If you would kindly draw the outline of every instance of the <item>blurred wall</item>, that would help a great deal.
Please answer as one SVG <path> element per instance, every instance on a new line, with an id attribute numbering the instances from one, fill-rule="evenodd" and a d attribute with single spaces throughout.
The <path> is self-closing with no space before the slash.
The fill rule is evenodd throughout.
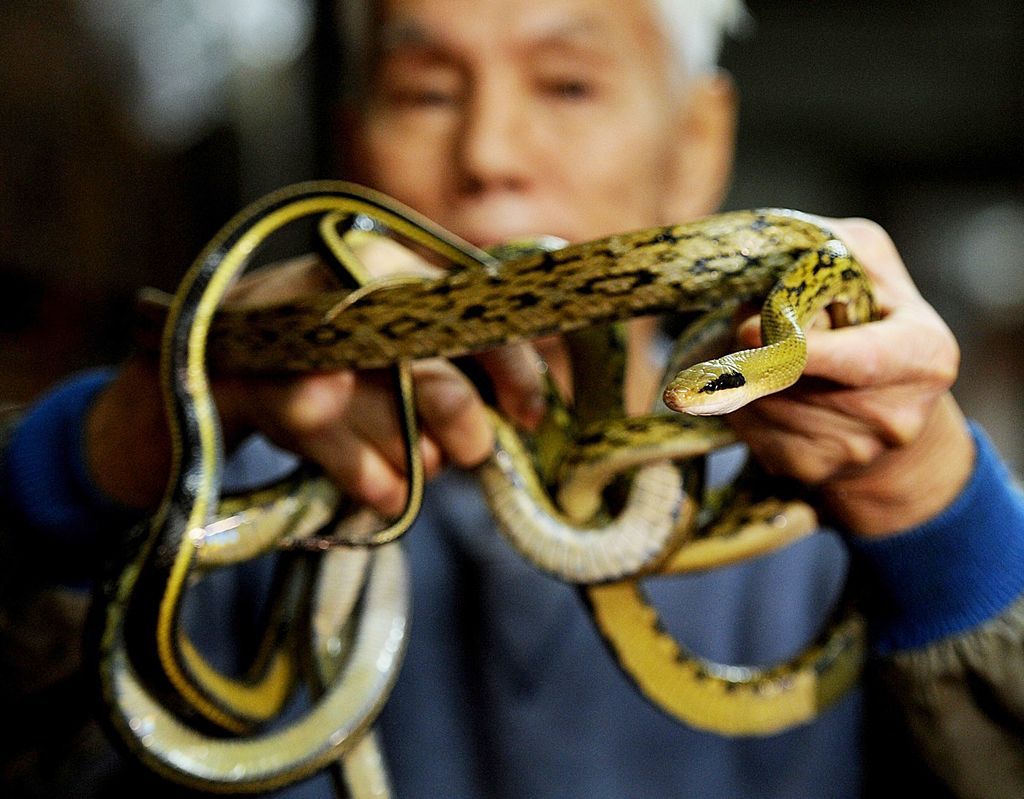
<path id="1" fill-rule="evenodd" d="M 245 202 L 278 185 L 331 173 L 329 111 L 321 101 L 330 82 L 330 36 L 320 23 L 328 0 L 151 0 L 5 0 L 0 12 L 0 276 L 7 290 L 0 293 L 0 402 L 25 402 L 69 371 L 124 356 L 132 295 L 144 283 L 170 289 L 209 235 Z M 923 291 L 950 323 L 963 347 L 964 365 L 956 393 L 969 414 L 983 421 L 1018 470 L 1024 469 L 1024 437 L 1018 388 L 1024 379 L 1024 263 L 1024 8 L 1018 0 L 962 2 L 799 2 L 795 0 L 749 0 L 756 26 L 726 48 L 723 61 L 739 87 L 742 104 L 737 166 L 727 207 L 788 206 L 825 214 L 871 216 L 889 229 Z"/>
<path id="2" fill-rule="evenodd" d="M 742 94 L 738 162 L 728 207 L 787 206 L 835 216 L 865 216 L 880 222 L 893 237 L 920 289 L 953 328 L 962 349 L 962 372 L 955 391 L 967 414 L 982 421 L 1019 473 L 1024 470 L 1024 405 L 1019 396 L 1024 377 L 1024 115 L 1024 5 L 1017 0 L 878 2 L 801 2 L 797 0 L 748 0 L 757 24 L 749 37 L 729 44 L 723 57 Z"/>

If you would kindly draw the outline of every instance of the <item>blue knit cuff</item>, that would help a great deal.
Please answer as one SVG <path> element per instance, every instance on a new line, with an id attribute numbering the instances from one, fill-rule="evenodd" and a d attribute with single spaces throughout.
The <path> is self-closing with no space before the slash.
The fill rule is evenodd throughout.
<path id="1" fill-rule="evenodd" d="M 74 376 L 50 392 L 27 413 L 12 434 L 5 455 L 4 491 L 9 501 L 29 525 L 50 537 L 53 541 L 68 544 L 82 544 L 97 533 L 100 523 L 111 515 L 125 512 L 101 491 L 90 476 L 86 463 L 84 439 L 85 417 L 96 396 L 113 378 L 113 369 L 98 369 Z"/>
<path id="2" fill-rule="evenodd" d="M 1012 480 L 989 439 L 977 424 L 970 424 L 977 451 L 975 467 L 966 487 L 948 508 L 928 522 L 897 535 L 879 539 L 856 539 L 849 542 L 857 565 L 862 569 L 866 585 L 865 607 L 869 615 L 874 646 L 879 653 L 919 648 L 945 637 L 967 631 L 997 616 L 1024 592 L 1024 497 Z"/>

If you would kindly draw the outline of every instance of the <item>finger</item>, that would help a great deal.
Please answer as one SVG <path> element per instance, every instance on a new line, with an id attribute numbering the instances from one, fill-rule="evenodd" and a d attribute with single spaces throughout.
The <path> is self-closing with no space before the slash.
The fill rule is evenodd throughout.
<path id="1" fill-rule="evenodd" d="M 786 474 L 808 484 L 815 484 L 831 477 L 840 469 L 867 466 L 888 448 L 869 425 L 825 407 L 820 407 L 781 395 L 764 399 L 734 413 L 729 421 L 739 435 L 746 441 L 759 461 L 772 473 Z"/>
<path id="2" fill-rule="evenodd" d="M 404 475 L 408 467 L 408 443 L 401 426 L 399 395 L 389 374 L 385 372 L 341 373 L 313 375 L 290 381 L 251 381 L 246 392 L 247 405 L 254 424 L 279 444 L 322 465 L 335 464 L 338 456 L 365 447 L 371 449 L 395 474 Z M 442 448 L 427 435 L 420 435 L 419 448 L 427 476 L 435 475 L 444 463 Z M 447 379 L 456 381 L 460 390 L 471 395 L 473 391 L 462 375 L 449 364 L 444 370 Z M 444 410 L 444 398 L 436 396 L 437 392 L 428 390 L 428 416 Z M 344 475 L 351 473 L 337 464 L 332 467 L 335 474 Z"/>
<path id="3" fill-rule="evenodd" d="M 321 437 L 310 446 L 307 455 L 321 465 L 326 476 L 357 502 L 370 506 L 386 517 L 397 517 L 405 508 L 408 497 L 408 482 L 402 470 L 396 468 L 394 463 L 381 452 L 355 436 L 343 434 L 335 438 Z"/>
<path id="4" fill-rule="evenodd" d="M 901 326 L 889 319 L 869 325 L 823 330 L 806 329 L 807 360 L 802 377 L 817 377 L 837 382 L 845 386 L 865 386 L 888 382 L 897 374 L 904 374 L 907 367 L 899 350 L 889 353 L 883 352 L 888 340 L 899 335 Z M 744 321 L 737 330 L 736 338 L 739 346 L 745 348 L 762 346 L 760 316 L 755 316 Z"/>
<path id="5" fill-rule="evenodd" d="M 730 424 L 748 447 L 753 456 L 769 474 L 786 475 L 807 484 L 816 484 L 828 476 L 817 465 L 816 458 L 807 457 L 811 454 L 820 453 L 818 442 L 801 431 L 775 429 L 759 420 L 758 414 L 748 407 L 733 412 L 728 418 Z"/>
<path id="6" fill-rule="evenodd" d="M 890 309 L 904 304 L 924 302 L 892 239 L 882 227 L 871 220 L 860 218 L 822 219 L 823 225 L 834 232 L 849 248 L 854 256 L 863 267 L 871 282 L 877 303 L 883 314 Z"/>
<path id="7" fill-rule="evenodd" d="M 354 407 L 374 401 L 379 408 L 382 387 L 352 372 L 304 376 L 299 380 L 254 381 L 249 395 L 254 424 L 276 443 L 321 466 L 326 476 L 353 498 L 389 516 L 400 513 L 404 506 L 407 489 L 399 455 L 387 455 L 363 432 L 354 429 L 349 423 Z M 387 437 L 378 430 L 377 440 Z"/>
<path id="8" fill-rule="evenodd" d="M 304 436 L 299 443 L 301 455 L 319 464 L 329 478 L 356 501 L 370 506 L 385 516 L 394 517 L 401 513 L 408 500 L 410 460 L 408 447 L 412 444 L 402 429 L 399 416 L 398 398 L 391 381 L 378 374 L 359 375 L 353 398 L 346 417 L 327 420 L 311 435 Z M 435 476 L 444 463 L 440 447 L 426 435 L 419 435 L 415 443 L 427 478 Z"/>
<path id="9" fill-rule="evenodd" d="M 866 445 L 866 439 L 879 441 L 879 433 L 872 422 L 857 415 L 848 413 L 837 407 L 836 397 L 848 396 L 854 393 L 849 391 L 832 392 L 804 391 L 793 389 L 787 392 L 763 398 L 738 412 L 735 426 L 755 431 L 775 431 L 781 434 L 798 434 L 817 439 L 836 439 L 851 442 L 852 446 L 848 459 L 856 461 L 872 457 L 876 450 L 875 445 Z"/>
<path id="10" fill-rule="evenodd" d="M 388 515 L 402 511 L 407 490 L 402 468 L 395 464 L 403 459 L 387 456 L 348 425 L 349 416 L 360 392 L 365 396 L 366 390 L 354 372 L 344 372 L 304 376 L 299 379 L 282 380 L 262 379 L 245 381 L 245 401 L 233 404 L 243 410 L 251 427 L 261 431 L 277 444 L 321 466 L 328 477 L 350 496 Z"/>
<path id="11" fill-rule="evenodd" d="M 858 326 L 831 330 L 812 330 L 807 333 L 807 363 L 804 374 L 826 378 L 849 386 L 864 387 L 900 383 L 921 382 L 946 387 L 952 385 L 959 368 L 959 349 L 951 332 L 930 308 L 907 308 L 882 320 Z"/>
<path id="12" fill-rule="evenodd" d="M 289 260 L 273 266 L 257 270 L 243 276 L 229 291 L 225 299 L 225 305 L 237 308 L 256 306 L 272 302 L 279 302 L 312 295 L 337 288 L 337 282 L 326 265 L 315 256 L 309 255 Z"/>
<path id="13" fill-rule="evenodd" d="M 404 275 L 431 277 L 443 274 L 445 270 L 433 265 L 407 247 L 392 239 L 376 235 L 366 235 L 353 238 L 350 242 L 360 261 L 371 275 L 376 278 Z"/>
<path id="14" fill-rule="evenodd" d="M 304 441 L 324 434 L 348 413 L 358 386 L 356 374 L 350 370 L 335 373 L 307 375 L 292 379 L 254 379 L 237 382 L 236 387 L 244 390 L 231 406 L 254 428 L 260 429 L 284 445 L 294 449 Z"/>
<path id="15" fill-rule="evenodd" d="M 413 444 L 402 423 L 403 409 L 401 405 L 402 399 L 392 375 L 386 373 L 368 372 L 358 376 L 352 401 L 345 420 L 337 420 L 336 424 L 348 426 L 359 445 L 370 448 L 387 463 L 391 470 L 405 478 L 410 471 L 410 458 L 409 447 Z M 419 456 L 427 478 L 434 477 L 444 464 L 444 455 L 438 443 L 422 431 L 416 431 L 415 438 Z"/>
<path id="16" fill-rule="evenodd" d="M 389 370 L 360 373 L 355 391 L 345 419 L 337 422 L 350 428 L 355 437 L 380 453 L 394 470 L 404 474 L 408 471 L 410 437 L 403 424 L 404 409 L 402 397 L 393 375 Z M 420 440 L 420 457 L 424 457 L 428 451 Z"/>
<path id="17" fill-rule="evenodd" d="M 435 477 L 442 469 L 445 464 L 445 459 L 440 447 L 432 438 L 421 431 L 419 438 L 419 455 L 423 466 L 425 478 L 430 479 Z"/>
<path id="18" fill-rule="evenodd" d="M 437 448 L 442 456 L 459 466 L 468 468 L 479 464 L 493 451 L 494 433 L 484 404 L 470 381 L 448 361 L 441 359 L 429 359 L 415 363 L 413 368 L 417 406 L 424 433 Z"/>
<path id="19" fill-rule="evenodd" d="M 534 429 L 544 416 L 546 409 L 543 361 L 533 348 L 527 345 L 514 345 L 480 354 L 477 359 L 492 380 L 499 408 L 515 422 L 526 429 Z"/>

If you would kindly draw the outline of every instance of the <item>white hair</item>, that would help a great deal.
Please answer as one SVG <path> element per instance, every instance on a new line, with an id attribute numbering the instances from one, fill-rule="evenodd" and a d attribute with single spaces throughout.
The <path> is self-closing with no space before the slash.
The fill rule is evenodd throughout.
<path id="1" fill-rule="evenodd" d="M 720 52 L 726 35 L 742 33 L 750 24 L 751 18 L 742 0 L 652 0 L 664 24 L 664 33 L 672 51 L 674 66 L 680 77 L 685 78 L 713 71 L 717 65 Z"/>
<path id="2" fill-rule="evenodd" d="M 683 81 L 694 76 L 707 73 L 715 69 L 725 36 L 742 33 L 752 20 L 742 0 L 647 0 L 653 3 L 653 10 L 660 16 L 665 36 L 673 57 L 673 78 Z M 359 96 L 368 88 L 374 0 L 336 0 L 335 5 L 339 41 L 342 51 L 341 91 L 351 98 Z"/>

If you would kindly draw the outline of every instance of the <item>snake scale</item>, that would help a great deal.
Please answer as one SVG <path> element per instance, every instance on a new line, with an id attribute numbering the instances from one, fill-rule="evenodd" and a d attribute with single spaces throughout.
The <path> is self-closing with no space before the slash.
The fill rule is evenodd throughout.
<path id="1" fill-rule="evenodd" d="M 812 219 L 789 211 L 744 211 L 577 244 L 506 250 L 501 258 L 474 247 L 384 195 L 348 183 L 318 182 L 287 187 L 257 202 L 232 219 L 201 253 L 168 305 L 148 308 L 148 316 L 162 320 L 161 371 L 173 444 L 172 475 L 158 513 L 130 536 L 96 603 L 98 679 L 112 730 L 133 754 L 168 779 L 213 792 L 260 791 L 288 783 L 320 768 L 334 768 L 354 796 L 383 781 L 371 727 L 401 661 L 405 630 L 405 578 L 395 541 L 416 518 L 423 494 L 410 361 L 427 356 L 455 357 L 559 332 L 570 344 L 578 393 L 571 406 L 555 403 L 546 432 L 531 442 L 495 412 L 496 449 L 478 473 L 501 530 L 539 568 L 579 585 L 601 635 L 640 691 L 673 717 L 722 734 L 762 734 L 807 721 L 847 688 L 859 669 L 863 632 L 856 616 L 846 616 L 795 661 L 764 670 L 710 663 L 684 651 L 664 632 L 642 594 L 640 578 L 714 567 L 763 553 L 813 531 L 815 514 L 804 503 L 761 497 L 708 516 L 699 465 L 707 452 L 733 439 L 717 419 L 656 414 L 629 420 L 622 415 L 619 367 L 593 368 L 596 363 L 620 363 L 611 337 L 587 331 L 614 331 L 621 320 L 657 313 L 717 310 L 762 300 L 763 346 L 690 365 L 664 382 L 667 405 L 693 415 L 719 414 L 794 383 L 806 360 L 803 326 L 824 308 L 842 323 L 866 322 L 876 315 L 866 276 L 845 247 Z M 392 370 L 407 451 L 410 491 L 401 517 L 371 528 L 338 516 L 340 494 L 321 477 L 300 471 L 289 482 L 233 499 L 220 496 L 223 445 L 209 382 L 211 372 L 302 372 L 345 368 Z M 188 587 L 208 573 L 276 549 L 287 566 L 274 626 L 250 669 L 241 676 L 220 673 L 191 643 L 180 612 Z M 266 239 L 301 219 L 315 221 L 326 257 L 345 285 L 339 290 L 264 307 L 224 308 L 224 297 Z M 391 236 L 449 268 L 442 276 L 371 280 L 350 244 L 357 231 Z M 280 710 L 302 680 L 308 685 L 313 704 L 296 720 L 278 721 Z M 351 585 L 345 592 L 316 590 L 326 579 Z M 331 571 L 347 558 L 363 565 L 344 573 Z"/>

